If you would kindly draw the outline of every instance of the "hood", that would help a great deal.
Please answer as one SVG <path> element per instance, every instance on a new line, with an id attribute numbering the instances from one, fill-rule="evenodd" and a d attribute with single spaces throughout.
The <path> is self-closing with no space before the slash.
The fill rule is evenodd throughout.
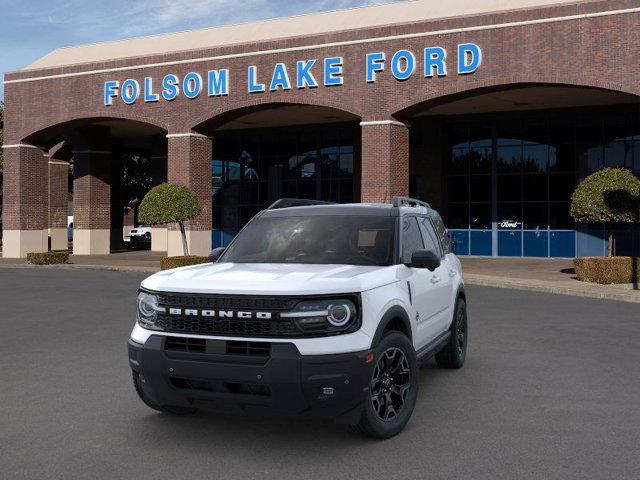
<path id="1" fill-rule="evenodd" d="M 192 293 L 248 294 L 261 295 L 306 295 L 361 292 L 392 283 L 397 282 L 397 267 L 297 264 L 258 264 L 217 263 L 197 265 L 159 272 L 142 281 L 142 288 L 157 291 Z"/>

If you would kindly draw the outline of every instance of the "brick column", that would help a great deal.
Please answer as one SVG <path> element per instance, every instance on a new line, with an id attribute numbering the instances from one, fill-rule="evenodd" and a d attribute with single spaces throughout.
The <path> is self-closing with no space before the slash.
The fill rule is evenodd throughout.
<path id="1" fill-rule="evenodd" d="M 124 171 L 122 147 L 122 141 L 116 142 L 112 142 L 112 155 L 110 163 L 110 201 L 111 205 L 110 228 L 110 250 L 119 250 L 124 248 L 124 207 L 122 197 L 124 175 Z"/>
<path id="2" fill-rule="evenodd" d="M 80 131 L 74 143 L 74 191 L 73 204 L 74 216 L 73 253 L 79 255 L 110 254 L 111 217 L 111 165 L 112 153 L 109 141 L 109 129 L 93 127 Z"/>
<path id="3" fill-rule="evenodd" d="M 383 121 L 361 121 L 362 136 L 361 155 L 361 201 L 366 203 L 381 202 L 390 202 L 393 196 L 407 196 L 409 192 L 409 131 L 406 125 L 394 120 L 387 120 Z"/>
<path id="4" fill-rule="evenodd" d="M 151 158 L 150 156 L 151 164 L 152 188 L 163 183 L 167 182 L 167 138 L 164 136 L 154 136 L 152 140 Z M 152 234 L 151 251 L 166 252 L 168 249 L 168 227 L 164 226 L 152 226 Z"/>
<path id="5" fill-rule="evenodd" d="M 196 133 L 171 134 L 167 135 L 168 143 L 168 182 L 187 186 L 197 197 L 202 208 L 202 214 L 193 220 L 186 223 L 187 239 L 190 255 L 208 255 L 211 249 L 212 208 L 211 187 L 211 172 L 212 142 L 210 138 Z M 168 240 L 168 256 L 184 255 L 180 232 L 177 225 L 169 225 Z"/>
<path id="6" fill-rule="evenodd" d="M 2 257 L 7 258 L 24 258 L 28 253 L 46 252 L 48 248 L 47 230 L 48 218 L 47 194 L 48 190 L 48 155 L 38 147 L 25 144 L 3 146 L 4 163 L 3 182 L 3 242 Z"/>
<path id="7" fill-rule="evenodd" d="M 67 222 L 68 180 L 69 163 L 50 157 L 48 164 L 48 188 L 49 208 L 48 212 L 49 216 L 48 224 L 51 241 L 50 250 L 68 250 Z"/>

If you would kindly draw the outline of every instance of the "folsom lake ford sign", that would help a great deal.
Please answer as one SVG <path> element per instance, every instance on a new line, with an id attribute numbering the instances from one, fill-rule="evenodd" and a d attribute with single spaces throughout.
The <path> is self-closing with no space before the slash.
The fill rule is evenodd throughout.
<path id="1" fill-rule="evenodd" d="M 211 97 L 227 96 L 230 92 L 231 74 L 229 69 L 213 69 L 202 73 L 194 71 L 186 73 L 182 78 L 175 74 L 168 74 L 161 78 L 146 77 L 141 80 L 130 78 L 123 80 L 111 80 L 104 82 L 103 97 L 105 106 L 111 106 L 117 98 L 124 103 L 131 105 L 139 101 L 146 102 L 172 101 L 182 94 L 189 99 L 195 99 L 203 95 Z M 298 89 L 339 86 L 344 84 L 344 76 L 345 62 L 342 56 L 298 60 L 294 71 L 289 71 L 284 63 L 276 63 L 270 71 L 261 71 L 255 66 L 248 66 L 243 82 L 248 92 L 252 94 Z M 479 46 L 473 43 L 462 43 L 457 46 L 457 54 L 455 62 L 449 62 L 446 49 L 436 46 L 425 48 L 421 55 L 421 75 L 426 78 L 447 76 L 449 63 L 455 63 L 457 74 L 462 75 L 473 73 L 479 68 L 482 62 L 482 52 Z M 403 49 L 395 52 L 389 60 L 384 52 L 367 53 L 364 60 L 366 65 L 364 82 L 375 83 L 379 75 L 383 75 L 388 68 L 392 76 L 399 81 L 407 80 L 416 74 L 419 62 L 415 54 L 409 50 Z"/>

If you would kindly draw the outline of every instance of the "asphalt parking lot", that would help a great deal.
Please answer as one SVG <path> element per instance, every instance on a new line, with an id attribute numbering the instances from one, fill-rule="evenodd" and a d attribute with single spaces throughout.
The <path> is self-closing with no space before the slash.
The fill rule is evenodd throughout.
<path id="1" fill-rule="evenodd" d="M 170 417 L 153 412 L 140 402 L 132 388 L 125 343 L 134 320 L 136 286 L 145 274 L 106 271 L 2 268 L 0 274 L 0 479 L 255 479 L 511 479 L 640 479 L 640 307 L 636 304 L 481 287 L 468 287 L 470 318 L 470 349 L 465 367 L 459 371 L 441 371 L 432 362 L 422 369 L 421 391 L 412 420 L 403 434 L 384 442 L 368 440 L 340 426 L 287 419 L 198 414 L 191 417 Z"/>

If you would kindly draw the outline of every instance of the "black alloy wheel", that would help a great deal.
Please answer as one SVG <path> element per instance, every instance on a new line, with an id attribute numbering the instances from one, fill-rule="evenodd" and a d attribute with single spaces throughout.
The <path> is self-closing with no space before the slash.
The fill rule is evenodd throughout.
<path id="1" fill-rule="evenodd" d="M 374 369 L 372 377 L 370 389 L 373 408 L 379 418 L 384 421 L 389 421 L 398 417 L 405 405 L 410 391 L 411 383 L 411 373 L 408 360 L 404 353 L 398 347 L 390 347 L 381 354 Z"/>
<path id="2" fill-rule="evenodd" d="M 373 351 L 374 359 L 368 373 L 370 380 L 368 392 L 363 397 L 363 402 L 361 418 L 355 427 L 359 431 L 372 438 L 385 439 L 395 436 L 405 428 L 413 412 L 419 392 L 420 382 L 419 366 L 415 349 L 412 343 L 407 336 L 399 331 L 385 331 L 382 338 Z"/>

